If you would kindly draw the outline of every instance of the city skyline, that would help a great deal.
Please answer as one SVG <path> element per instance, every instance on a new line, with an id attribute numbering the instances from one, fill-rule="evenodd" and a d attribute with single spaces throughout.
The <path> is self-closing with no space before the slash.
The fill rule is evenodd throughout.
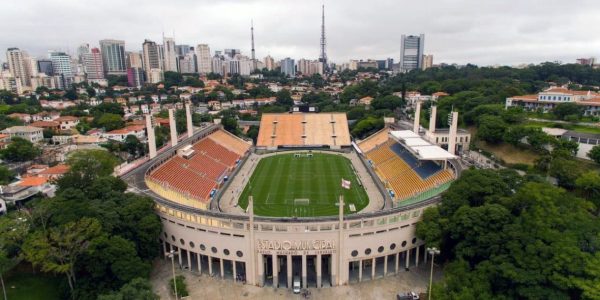
<path id="1" fill-rule="evenodd" d="M 579 57 L 598 56 L 600 52 L 600 37 L 594 38 L 594 17 L 600 10 L 600 4 L 589 0 L 576 1 L 579 5 L 570 5 L 560 1 L 546 1 L 543 6 L 515 1 L 506 1 L 502 3 L 482 3 L 466 0 L 450 4 L 430 2 L 411 7 L 411 14 L 399 13 L 406 8 L 393 1 L 372 1 L 368 9 L 347 1 L 325 1 L 329 61 L 342 63 L 352 59 L 383 59 L 389 57 L 397 60 L 400 54 L 400 35 L 424 33 L 427 37 L 426 54 L 434 54 L 436 62 L 483 65 L 533 63 L 548 61 L 572 62 Z M 318 59 L 321 24 L 321 1 L 308 1 L 302 4 L 271 0 L 214 2 L 202 1 L 181 1 L 166 7 L 159 1 L 133 3 L 130 10 L 116 12 L 110 9 L 116 2 L 102 2 L 82 4 L 59 0 L 49 1 L 28 0 L 6 5 L 0 15 L 7 25 L 6 35 L 0 42 L 0 49 L 18 47 L 35 56 L 45 56 L 48 50 L 64 51 L 74 55 L 79 44 L 90 43 L 96 48 L 100 39 L 125 40 L 126 51 L 141 51 L 144 39 L 162 41 L 162 34 L 174 38 L 177 44 L 208 44 L 213 49 L 238 48 L 250 55 L 249 22 L 253 19 L 256 44 L 256 57 L 260 59 L 268 55 L 280 59 L 287 57 Z M 46 24 L 43 15 L 56 15 L 64 16 L 53 20 L 52 24 Z M 569 18 L 561 17 L 565 10 L 569 10 Z M 151 24 L 146 20 L 157 20 Z"/>

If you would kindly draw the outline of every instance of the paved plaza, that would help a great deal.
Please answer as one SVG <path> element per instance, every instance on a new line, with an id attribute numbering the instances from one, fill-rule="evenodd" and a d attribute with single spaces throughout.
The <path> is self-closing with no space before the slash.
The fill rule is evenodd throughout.
<path id="1" fill-rule="evenodd" d="M 396 292 L 405 291 L 426 292 L 429 278 L 430 263 L 411 268 L 409 272 L 403 271 L 396 275 L 390 275 L 384 278 L 338 287 L 316 288 L 309 288 L 311 295 L 310 299 L 325 299 L 329 300 L 340 299 L 395 299 Z M 301 295 L 293 294 L 291 290 L 286 288 L 257 287 L 234 282 L 228 278 L 224 280 L 206 275 L 199 276 L 186 270 L 180 270 L 176 264 L 176 273 L 185 276 L 190 294 L 189 299 L 255 299 L 259 300 L 276 299 L 304 299 Z M 170 260 L 157 259 L 155 263 L 151 279 L 154 290 L 162 299 L 175 299 L 168 291 L 167 281 L 173 277 Z M 440 268 L 435 265 L 434 272 L 434 280 L 439 280 L 442 275 Z"/>

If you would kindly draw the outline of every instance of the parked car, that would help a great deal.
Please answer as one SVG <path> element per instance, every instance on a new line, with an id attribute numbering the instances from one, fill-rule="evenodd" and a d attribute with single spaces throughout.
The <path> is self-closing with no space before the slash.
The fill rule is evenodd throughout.
<path id="1" fill-rule="evenodd" d="M 412 292 L 406 292 L 398 293 L 397 296 L 397 300 L 419 300 L 420 298 L 418 294 L 414 292 L 410 291 Z"/>

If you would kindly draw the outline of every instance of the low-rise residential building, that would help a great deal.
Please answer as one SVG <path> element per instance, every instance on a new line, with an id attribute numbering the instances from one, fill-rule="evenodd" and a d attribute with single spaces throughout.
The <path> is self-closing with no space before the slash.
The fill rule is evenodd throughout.
<path id="1" fill-rule="evenodd" d="M 59 129 L 65 131 L 71 130 L 71 129 L 75 127 L 80 123 L 79 118 L 72 116 L 62 116 L 54 121 L 59 123 Z"/>
<path id="2" fill-rule="evenodd" d="M 3 134 L 0 134 L 0 149 L 5 149 L 8 145 L 10 142 L 10 135 L 1 133 Z"/>
<path id="3" fill-rule="evenodd" d="M 125 141 L 125 140 L 128 135 L 132 135 L 136 136 L 140 140 L 145 140 L 146 138 L 145 129 L 145 125 L 131 125 L 124 128 L 115 130 L 108 132 L 104 133 L 102 136 L 110 140 L 121 142 Z"/>
<path id="4" fill-rule="evenodd" d="M 539 111 L 548 112 L 561 103 L 574 103 L 583 107 L 584 115 L 589 116 L 596 116 L 600 115 L 600 94 L 595 92 L 587 91 L 576 91 L 563 88 L 549 88 L 537 94 L 517 96 L 507 98 L 505 104 L 505 108 L 514 107 L 521 107 L 526 110 L 531 111 Z"/>
<path id="5" fill-rule="evenodd" d="M 32 121 L 32 117 L 30 114 L 22 113 L 13 113 L 8 115 L 8 117 L 15 119 L 18 119 L 25 123 L 29 123 Z"/>
<path id="6" fill-rule="evenodd" d="M 41 128 L 30 126 L 15 126 L 2 130 L 2 133 L 9 135 L 11 138 L 16 137 L 22 138 L 31 142 L 35 143 L 39 142 L 43 140 L 43 129 Z"/>
<path id="7" fill-rule="evenodd" d="M 57 131 L 58 130 L 60 126 L 58 122 L 54 121 L 36 121 L 32 123 L 31 122 L 30 126 L 41 128 L 45 130 Z"/>

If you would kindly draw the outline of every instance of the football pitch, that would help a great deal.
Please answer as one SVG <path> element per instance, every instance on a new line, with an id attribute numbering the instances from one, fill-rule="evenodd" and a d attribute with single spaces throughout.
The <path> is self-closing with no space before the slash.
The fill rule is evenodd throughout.
<path id="1" fill-rule="evenodd" d="M 248 197 L 252 194 L 254 203 L 254 211 L 256 215 L 276 217 L 305 217 L 338 215 L 338 210 L 339 194 L 344 195 L 344 214 L 358 212 L 368 205 L 367 194 L 357 178 L 349 159 L 337 154 L 312 153 L 312 157 L 308 157 L 305 151 L 298 157 L 293 153 L 275 155 L 261 159 L 239 199 L 239 206 L 245 210 L 248 205 Z M 342 178 L 351 182 L 350 189 L 345 189 L 341 187 Z M 350 210 L 353 205 L 356 211 Z"/>

